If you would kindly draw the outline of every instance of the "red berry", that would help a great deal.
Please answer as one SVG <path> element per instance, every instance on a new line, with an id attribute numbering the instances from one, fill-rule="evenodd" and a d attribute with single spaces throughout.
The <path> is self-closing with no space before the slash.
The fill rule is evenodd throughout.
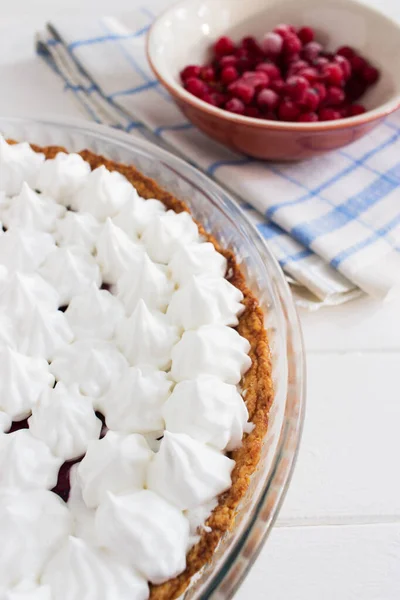
<path id="1" fill-rule="evenodd" d="M 343 73 L 341 67 L 337 64 L 333 63 L 329 63 L 322 67 L 322 73 L 323 77 L 328 84 L 335 85 L 341 85 L 343 82 Z"/>
<path id="2" fill-rule="evenodd" d="M 232 83 L 232 82 L 237 80 L 239 76 L 238 72 L 236 68 L 232 66 L 229 66 L 222 69 L 220 77 L 222 83 L 227 84 L 225 85 Z"/>
<path id="3" fill-rule="evenodd" d="M 279 95 L 271 89 L 262 89 L 259 93 L 256 99 L 258 106 L 263 109 L 273 110 L 278 105 L 279 99 Z"/>
<path id="4" fill-rule="evenodd" d="M 333 120 L 340 119 L 341 115 L 339 111 L 332 108 L 321 108 L 318 114 L 320 122 L 321 121 Z"/>
<path id="5" fill-rule="evenodd" d="M 308 64 L 306 61 L 302 60 L 296 60 L 291 63 L 289 67 L 287 75 L 289 76 L 297 74 L 302 70 L 308 68 Z"/>
<path id="6" fill-rule="evenodd" d="M 318 115 L 314 112 L 310 112 L 307 112 L 300 115 L 297 119 L 298 122 L 314 122 L 318 121 Z"/>
<path id="7" fill-rule="evenodd" d="M 201 99 L 207 103 L 211 105 L 216 106 L 215 98 L 214 97 L 211 93 L 207 92 L 201 96 Z"/>
<path id="8" fill-rule="evenodd" d="M 183 83 L 186 79 L 193 77 L 198 78 L 202 69 L 199 66 L 195 65 L 188 65 L 180 72 L 180 76 Z"/>
<path id="9" fill-rule="evenodd" d="M 366 82 L 363 81 L 357 78 L 352 77 L 347 83 L 345 87 L 345 91 L 346 95 L 350 101 L 355 101 L 359 99 L 365 92 L 367 86 Z"/>
<path id="10" fill-rule="evenodd" d="M 313 63 L 314 67 L 321 69 L 326 65 L 330 62 L 329 61 L 326 57 L 320 56 L 314 60 Z"/>
<path id="11" fill-rule="evenodd" d="M 203 66 L 201 69 L 201 79 L 208 82 L 216 80 L 215 79 L 215 72 L 213 67 L 211 66 Z"/>
<path id="12" fill-rule="evenodd" d="M 203 95 L 208 91 L 208 87 L 204 82 L 197 78 L 193 77 L 187 79 L 186 80 L 184 84 L 187 91 L 196 96 L 199 97 Z"/>
<path id="13" fill-rule="evenodd" d="M 345 99 L 345 93 L 343 89 L 339 87 L 335 86 L 328 86 L 326 92 L 325 104 L 329 106 L 336 106 L 341 104 Z"/>
<path id="14" fill-rule="evenodd" d="M 250 103 L 254 96 L 255 90 L 254 86 L 244 81 L 239 80 L 234 82 L 230 85 L 228 89 L 234 97 L 238 98 L 246 104 Z"/>
<path id="15" fill-rule="evenodd" d="M 264 52 L 267 56 L 276 57 L 281 53 L 283 46 L 283 40 L 282 36 L 277 33 L 271 32 L 265 35 L 262 41 L 262 48 Z"/>
<path id="16" fill-rule="evenodd" d="M 227 101 L 225 105 L 225 109 L 230 112 L 242 115 L 244 114 L 245 107 L 242 101 L 237 98 L 231 98 L 231 99 Z"/>
<path id="17" fill-rule="evenodd" d="M 361 73 L 367 65 L 367 61 L 362 57 L 358 55 L 354 55 L 350 60 L 351 65 L 353 73 Z"/>
<path id="18" fill-rule="evenodd" d="M 236 54 L 237 58 L 237 62 L 236 66 L 239 71 L 242 72 L 250 70 L 253 67 L 254 61 L 250 56 L 246 49 L 239 49 Z"/>
<path id="19" fill-rule="evenodd" d="M 285 92 L 288 96 L 294 100 L 298 100 L 298 101 L 302 100 L 306 91 L 309 87 L 309 81 L 303 77 L 299 76 L 292 76 L 287 79 L 286 83 Z"/>
<path id="20" fill-rule="evenodd" d="M 226 36 L 223 36 L 218 39 L 214 45 L 214 53 L 218 56 L 231 55 L 235 50 L 235 45 L 232 39 Z"/>
<path id="21" fill-rule="evenodd" d="M 339 106 L 338 109 L 340 113 L 342 118 L 346 118 L 350 116 L 350 105 L 346 103 L 341 105 L 339 109 Z"/>
<path id="22" fill-rule="evenodd" d="M 312 67 L 308 67 L 303 69 L 298 73 L 298 74 L 309 81 L 312 84 L 317 81 L 320 78 L 316 69 Z"/>
<path id="23" fill-rule="evenodd" d="M 316 110 L 319 105 L 321 101 L 321 99 L 317 91 L 316 90 L 312 88 L 308 88 L 305 93 L 302 99 L 301 104 L 310 111 L 312 112 Z"/>
<path id="24" fill-rule="evenodd" d="M 311 61 L 316 60 L 322 50 L 322 45 L 317 42 L 311 41 L 310 42 L 305 44 L 302 50 L 302 56 L 307 60 Z"/>
<path id="25" fill-rule="evenodd" d="M 282 64 L 283 69 L 288 69 L 295 62 L 299 61 L 300 59 L 300 55 L 301 54 L 298 53 L 294 54 L 283 54 L 281 58 Z"/>
<path id="26" fill-rule="evenodd" d="M 321 83 L 318 82 L 313 85 L 313 89 L 316 91 L 320 98 L 320 102 L 321 102 L 325 99 L 326 95 L 326 86 L 322 83 Z"/>
<path id="27" fill-rule="evenodd" d="M 375 68 L 368 64 L 367 64 L 362 71 L 361 74 L 362 79 L 369 85 L 375 84 L 380 75 L 378 69 Z"/>
<path id="28" fill-rule="evenodd" d="M 275 78 L 277 79 L 272 80 L 270 84 L 270 89 L 271 89 L 277 93 L 278 95 L 282 95 L 284 92 L 286 84 L 285 84 L 284 80 L 280 78 Z"/>
<path id="29" fill-rule="evenodd" d="M 363 105 L 359 104 L 352 104 L 354 105 L 350 105 L 348 109 L 348 116 L 354 116 L 362 114 L 366 112 L 366 108 Z"/>
<path id="30" fill-rule="evenodd" d="M 343 56 L 339 55 L 334 57 L 334 61 L 341 67 L 344 79 L 346 80 L 350 77 L 352 69 L 351 64 L 348 59 Z"/>
<path id="31" fill-rule="evenodd" d="M 248 71 L 242 74 L 242 78 L 247 84 L 254 86 L 258 90 L 267 87 L 269 83 L 269 77 L 265 72 L 261 71 Z"/>
<path id="32" fill-rule="evenodd" d="M 293 34 L 291 33 L 296 33 L 296 30 L 294 26 L 287 24 L 280 24 L 274 28 L 273 32 L 278 34 L 284 38 L 288 35 Z"/>
<path id="33" fill-rule="evenodd" d="M 243 38 L 241 43 L 241 47 L 246 49 L 249 53 L 257 55 L 262 55 L 263 51 L 260 46 L 257 40 L 252 36 L 248 36 L 248 37 Z"/>
<path id="34" fill-rule="evenodd" d="M 339 55 L 343 56 L 348 59 L 351 59 L 355 54 L 355 52 L 351 47 L 347 46 L 341 46 L 336 52 L 337 55 Z"/>
<path id="35" fill-rule="evenodd" d="M 303 44 L 308 44 L 308 43 L 313 41 L 314 37 L 314 30 L 310 27 L 307 26 L 300 28 L 297 33 L 297 34 L 299 38 Z"/>
<path id="36" fill-rule="evenodd" d="M 286 35 L 283 41 L 283 49 L 286 55 L 292 56 L 300 52 L 302 45 L 300 40 L 295 33 L 291 33 Z"/>
<path id="37" fill-rule="evenodd" d="M 246 106 L 244 112 L 245 116 L 251 117 L 253 118 L 257 118 L 261 116 L 260 112 L 258 108 L 253 106 Z"/>
<path id="38" fill-rule="evenodd" d="M 270 81 L 281 77 L 281 73 L 278 67 L 272 63 L 262 62 L 257 65 L 255 70 L 258 72 L 262 72 L 266 73 Z"/>
<path id="39" fill-rule="evenodd" d="M 231 66 L 235 67 L 237 63 L 238 59 L 235 55 L 225 55 L 227 56 L 222 56 L 219 60 L 219 67 L 222 69 L 226 67 Z"/>
<path id="40" fill-rule="evenodd" d="M 228 99 L 228 98 L 225 94 L 218 92 L 215 92 L 211 93 L 211 95 L 212 99 L 213 98 L 215 106 L 221 107 L 222 106 L 223 106 Z"/>
<path id="41" fill-rule="evenodd" d="M 284 99 L 280 104 L 278 110 L 278 115 L 281 120 L 286 121 L 292 121 L 296 120 L 300 113 L 300 111 L 298 107 L 293 101 L 288 99 Z"/>

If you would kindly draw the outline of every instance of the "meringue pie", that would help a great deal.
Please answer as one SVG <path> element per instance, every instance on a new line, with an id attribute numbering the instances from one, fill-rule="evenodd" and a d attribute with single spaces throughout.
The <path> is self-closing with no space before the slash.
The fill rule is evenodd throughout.
<path id="1" fill-rule="evenodd" d="M 172 600 L 184 593 L 193 575 L 209 562 L 222 536 L 234 525 L 235 513 L 258 462 L 272 400 L 268 343 L 260 307 L 248 287 L 232 252 L 225 250 L 194 220 L 185 205 L 131 166 L 115 163 L 86 150 L 78 154 L 55 147 L 42 148 L 0 139 L 0 360 L 0 537 L 3 541 L 0 557 L 0 600 Z"/>

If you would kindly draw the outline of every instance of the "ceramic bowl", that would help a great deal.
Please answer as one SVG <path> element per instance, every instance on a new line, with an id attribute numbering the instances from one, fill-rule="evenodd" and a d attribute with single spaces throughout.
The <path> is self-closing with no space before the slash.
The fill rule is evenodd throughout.
<path id="1" fill-rule="evenodd" d="M 293 160 L 311 157 L 346 145 L 365 135 L 385 117 L 400 107 L 400 70 L 397 65 L 400 46 L 400 25 L 372 8 L 353 0 L 181 0 L 161 15 L 149 31 L 147 50 L 150 64 L 156 76 L 167 89 L 187 118 L 210 137 L 235 150 L 260 159 Z M 361 99 L 368 111 L 361 115 L 339 120 L 313 123 L 281 122 L 257 119 L 234 114 L 209 105 L 186 91 L 180 83 L 179 73 L 186 64 L 202 64 L 210 58 L 210 48 L 215 40 L 222 35 L 228 34 L 235 40 L 250 34 L 260 37 L 281 22 L 314 27 L 317 39 L 331 51 L 342 45 L 351 45 L 372 61 L 381 72 L 380 81 Z"/>

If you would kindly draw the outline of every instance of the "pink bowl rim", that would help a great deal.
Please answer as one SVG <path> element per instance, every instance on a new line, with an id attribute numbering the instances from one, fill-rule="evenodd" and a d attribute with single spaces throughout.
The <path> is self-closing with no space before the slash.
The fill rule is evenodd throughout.
<path id="1" fill-rule="evenodd" d="M 392 99 L 379 106 L 360 115 L 329 121 L 323 121 L 311 123 L 276 121 L 265 119 L 258 119 L 251 117 L 234 114 L 209 104 L 186 91 L 182 85 L 178 83 L 170 84 L 156 66 L 151 54 L 151 44 L 154 37 L 156 28 L 161 20 L 180 5 L 187 5 L 190 0 L 178 0 L 160 13 L 151 26 L 146 37 L 146 55 L 150 66 L 156 77 L 175 99 L 178 99 L 203 113 L 216 117 L 224 121 L 258 129 L 291 132 L 321 132 L 335 130 L 341 130 L 365 125 L 386 117 L 400 108 L 400 93 Z M 357 0 L 349 0 L 349 3 L 361 9 L 375 14 L 397 28 L 400 37 L 400 24 L 380 11 Z"/>

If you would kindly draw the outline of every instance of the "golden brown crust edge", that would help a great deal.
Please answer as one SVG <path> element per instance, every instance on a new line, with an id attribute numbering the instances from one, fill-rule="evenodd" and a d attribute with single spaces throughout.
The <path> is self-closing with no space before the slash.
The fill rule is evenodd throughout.
<path id="1" fill-rule="evenodd" d="M 232 487 L 219 497 L 219 503 L 206 522 L 211 531 L 202 531 L 199 542 L 191 549 L 187 556 L 187 567 L 182 574 L 160 585 L 151 585 L 150 600 L 173 600 L 181 595 L 189 585 L 191 577 L 201 569 L 211 558 L 221 538 L 234 524 L 236 510 L 248 487 L 250 477 L 254 472 L 259 461 L 263 440 L 267 431 L 269 410 L 273 400 L 270 354 L 267 336 L 264 326 L 264 316 L 256 298 L 247 287 L 245 280 L 232 252 L 222 249 L 216 239 L 208 233 L 198 224 L 201 231 L 228 260 L 229 281 L 243 292 L 245 309 L 239 320 L 237 331 L 251 343 L 250 356 L 253 364 L 243 378 L 241 384 L 246 393 L 245 399 L 250 418 L 254 425 L 253 431 L 244 438 L 241 448 L 231 453 L 231 457 L 237 462 L 232 473 Z M 179 212 L 186 211 L 190 212 L 185 204 L 158 186 L 156 182 L 140 173 L 135 167 L 117 163 L 95 154 L 88 150 L 83 150 L 80 154 L 90 164 L 92 169 L 104 164 L 109 170 L 121 172 L 135 187 L 143 198 L 156 198 L 163 202 L 167 208 Z M 44 153 L 47 158 L 52 158 L 60 151 L 67 152 L 64 148 L 55 146 L 41 147 L 32 145 L 33 149 Z"/>

